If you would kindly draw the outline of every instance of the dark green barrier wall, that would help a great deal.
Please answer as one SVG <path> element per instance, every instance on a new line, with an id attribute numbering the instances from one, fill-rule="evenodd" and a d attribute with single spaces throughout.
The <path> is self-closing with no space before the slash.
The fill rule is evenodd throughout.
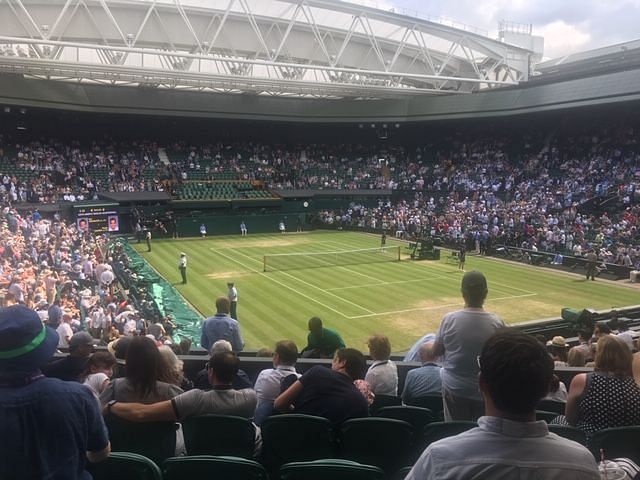
<path id="1" fill-rule="evenodd" d="M 286 225 L 287 231 L 296 231 L 299 220 L 303 223 L 306 230 L 310 227 L 306 222 L 306 214 L 303 212 L 298 213 L 294 212 L 283 212 L 282 214 L 244 215 L 216 215 L 203 213 L 199 214 L 195 213 L 192 217 L 183 217 L 178 220 L 178 231 L 181 236 L 195 236 L 199 235 L 199 228 L 202 223 L 206 225 L 208 235 L 217 235 L 240 234 L 240 223 L 244 220 L 249 234 L 256 233 L 278 233 L 278 223 L 283 220 Z"/>

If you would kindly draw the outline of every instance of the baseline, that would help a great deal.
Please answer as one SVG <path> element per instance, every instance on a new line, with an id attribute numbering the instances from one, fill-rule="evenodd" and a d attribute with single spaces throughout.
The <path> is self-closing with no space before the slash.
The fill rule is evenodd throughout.
<path id="1" fill-rule="evenodd" d="M 376 316 L 410 312 L 417 311 L 421 311 L 436 310 L 438 309 L 452 307 L 462 305 L 459 303 L 454 303 L 450 304 L 446 304 L 429 307 L 425 307 L 393 311 L 384 312 L 372 314 L 353 316 L 348 316 L 347 319 L 356 319 Z M 529 294 L 514 296 L 500 297 L 489 300 L 491 301 L 508 300 L 527 297 L 538 295 L 534 292 L 533 294 Z"/>

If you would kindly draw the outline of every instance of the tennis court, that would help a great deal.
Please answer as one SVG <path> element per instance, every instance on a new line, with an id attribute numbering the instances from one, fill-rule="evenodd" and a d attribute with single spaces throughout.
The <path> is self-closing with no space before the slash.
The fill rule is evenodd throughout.
<path id="1" fill-rule="evenodd" d="M 381 253 L 379 237 L 351 232 L 313 232 L 298 234 L 212 237 L 154 241 L 152 253 L 146 253 L 144 245 L 135 246 L 165 278 L 175 283 L 179 281 L 177 264 L 180 251 L 187 252 L 189 284 L 175 286 L 204 317 L 213 314 L 215 297 L 226 294 L 228 281 L 234 281 L 239 292 L 238 314 L 248 349 L 269 346 L 278 339 L 289 338 L 304 346 L 306 335 L 306 323 L 311 316 L 320 316 L 328 327 L 337 329 L 349 345 L 362 349 L 371 333 L 382 332 L 390 337 L 394 351 L 404 350 L 425 333 L 436 329 L 444 313 L 462 307 L 460 292 L 461 273 L 455 265 L 442 260 L 414 262 L 403 256 L 402 261 L 393 261 L 399 245 L 404 252 L 405 243 L 387 239 L 388 252 Z M 603 282 L 584 282 L 581 275 L 568 275 L 533 267 L 468 256 L 466 270 L 479 269 L 486 274 L 489 284 L 488 309 L 497 312 L 508 324 L 559 315 L 561 307 L 602 309 L 638 303 L 638 290 Z M 364 252 L 336 253 L 371 249 Z"/>

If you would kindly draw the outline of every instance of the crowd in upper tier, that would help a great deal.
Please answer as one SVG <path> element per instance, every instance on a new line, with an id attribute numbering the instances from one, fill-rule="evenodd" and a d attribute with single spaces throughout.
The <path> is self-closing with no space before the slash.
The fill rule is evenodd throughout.
<path id="1" fill-rule="evenodd" d="M 457 132 L 432 140 L 404 145 L 390 144 L 272 144 L 249 141 L 200 144 L 177 142 L 162 145 L 154 141 L 123 142 L 113 139 L 90 142 L 67 142 L 45 138 L 16 142 L 0 133 L 0 194 L 2 200 L 14 202 L 42 202 L 71 201 L 92 198 L 97 191 L 170 191 L 181 182 L 223 179 L 264 182 L 268 188 L 355 189 L 384 189 L 427 192 L 426 202 L 433 195 L 437 204 L 442 200 L 485 202 L 489 208 L 499 200 L 517 203 L 525 201 L 542 210 L 568 208 L 594 196 L 616 191 L 625 204 L 632 203 L 640 177 L 639 164 L 638 129 L 626 123 L 621 125 L 604 126 L 567 133 L 539 130 L 524 134 L 478 134 Z"/>

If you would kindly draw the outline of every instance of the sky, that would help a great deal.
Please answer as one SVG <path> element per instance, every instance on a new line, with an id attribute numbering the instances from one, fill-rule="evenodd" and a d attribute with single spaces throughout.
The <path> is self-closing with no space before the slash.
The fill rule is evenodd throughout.
<path id="1" fill-rule="evenodd" d="M 349 0 L 354 2 L 388 10 L 394 7 L 398 13 L 417 14 L 424 17 L 438 17 L 473 26 L 487 32 L 492 38 L 497 38 L 498 24 L 500 20 L 533 25 L 533 34 L 543 36 L 545 40 L 544 58 L 557 58 L 573 53 L 633 40 L 640 39 L 640 0 Z"/>

